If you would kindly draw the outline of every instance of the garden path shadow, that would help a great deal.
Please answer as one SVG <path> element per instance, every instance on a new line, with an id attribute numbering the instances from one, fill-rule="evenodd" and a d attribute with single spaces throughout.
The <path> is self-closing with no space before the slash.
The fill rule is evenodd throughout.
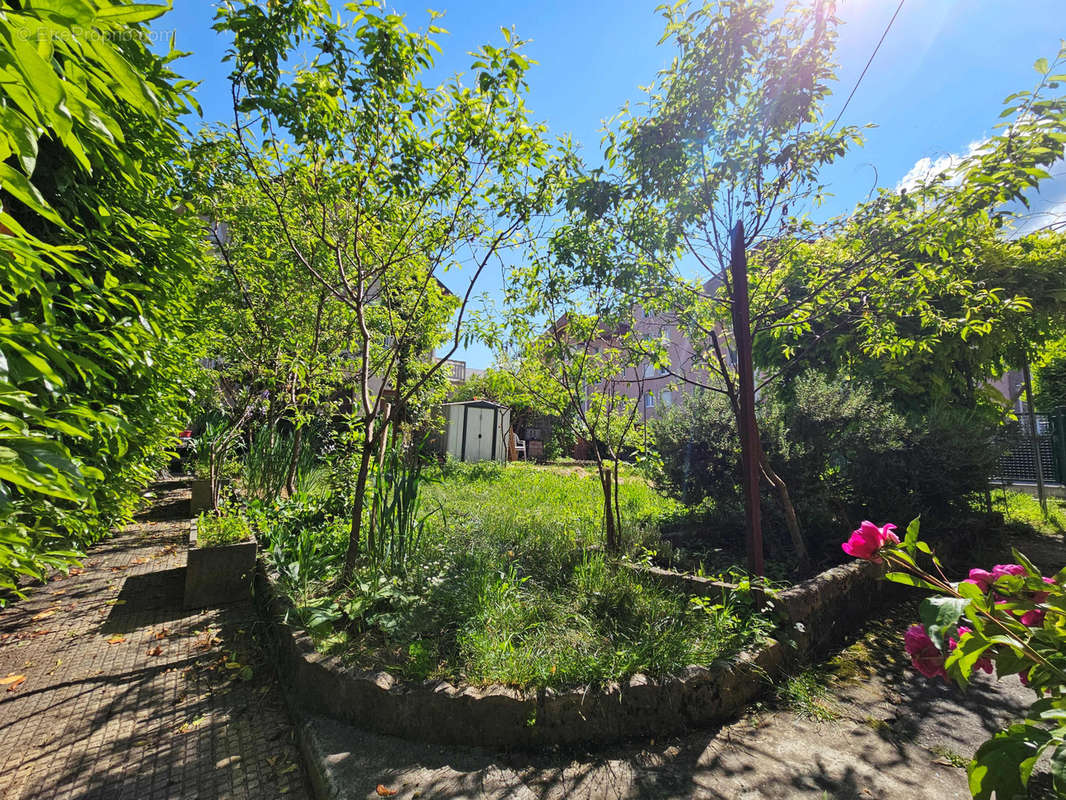
<path id="1" fill-rule="evenodd" d="M 135 523 L 93 547 L 82 566 L 29 589 L 27 598 L 0 610 L 0 675 L 23 674 L 26 678 L 12 691 L 0 691 L 0 797 L 16 800 L 158 800 L 177 798 L 299 799 L 308 797 L 293 734 L 271 665 L 253 637 L 260 624 L 250 599 L 222 608 L 189 611 L 182 608 L 189 497 L 182 481 L 165 481 L 152 487 L 154 506 L 137 516 Z M 234 665 L 251 668 L 242 677 Z"/>

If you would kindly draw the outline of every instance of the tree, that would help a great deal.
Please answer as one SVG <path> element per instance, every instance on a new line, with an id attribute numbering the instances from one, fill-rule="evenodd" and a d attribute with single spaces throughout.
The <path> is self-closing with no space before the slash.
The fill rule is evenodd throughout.
<path id="1" fill-rule="evenodd" d="M 232 132 L 204 131 L 194 144 L 185 179 L 194 206 L 205 222 L 205 233 L 215 256 L 205 262 L 198 285 L 197 307 L 200 311 L 203 348 L 210 356 L 217 387 L 223 396 L 229 423 L 212 444 L 210 459 L 212 484 L 217 492 L 218 471 L 228 449 L 254 417 L 262 416 L 272 445 L 283 420 L 294 429 L 285 487 L 291 494 L 303 445 L 305 427 L 321 409 L 334 407 L 344 383 L 347 362 L 344 356 L 351 346 L 357 321 L 350 308 L 329 293 L 295 258 L 273 217 L 270 198 L 264 194 L 252 171 L 243 168 L 243 151 Z M 314 249 L 314 242 L 304 232 L 294 231 L 308 253 Z M 267 169 L 260 156 L 259 171 Z"/>
<path id="2" fill-rule="evenodd" d="M 0 331 L 0 587 L 15 591 L 17 576 L 42 577 L 47 568 L 68 564 L 79 550 L 128 518 L 140 500 L 140 489 L 164 462 L 182 423 L 184 387 L 192 370 L 188 298 L 192 274 L 201 254 L 195 222 L 179 212 L 174 166 L 183 156 L 178 118 L 191 109 L 187 86 L 169 67 L 177 52 L 160 57 L 148 49 L 143 23 L 166 9 L 90 0 L 73 4 L 30 4 L 5 0 L 0 3 L 0 117 L 0 262 L 3 268 L 0 295 L 7 310 Z"/>
<path id="3" fill-rule="evenodd" d="M 640 114 L 625 108 L 607 134 L 607 169 L 588 172 L 576 181 L 569 203 L 586 214 L 585 230 L 605 241 L 598 249 L 606 251 L 622 276 L 640 276 L 629 284 L 634 301 L 658 313 L 675 315 L 697 346 L 701 378 L 677 371 L 678 378 L 727 395 L 739 421 L 740 401 L 728 327 L 722 325 L 734 305 L 733 286 L 727 276 L 731 232 L 741 223 L 747 250 L 771 240 L 810 231 L 815 226 L 800 212 L 806 203 L 820 201 L 824 189 L 817 181 L 818 171 L 861 140 L 858 129 L 822 123 L 823 104 L 829 93 L 836 22 L 829 5 L 817 3 L 811 8 L 790 4 L 783 15 L 775 15 L 772 2 L 756 0 L 736 3 L 677 4 L 663 10 L 666 26 L 663 39 L 676 45 L 677 57 L 657 77 Z M 799 560 L 804 562 L 806 549 L 783 482 L 762 454 L 761 471 L 778 490 Z M 705 270 L 702 281 L 687 279 L 678 265 L 682 254 Z M 758 317 L 753 309 L 752 332 L 773 321 Z M 710 279 L 714 291 L 706 292 L 703 284 Z M 753 293 L 752 309 L 762 307 Z"/>
<path id="4" fill-rule="evenodd" d="M 1059 86 L 1059 62 L 1038 61 L 1041 80 L 1036 90 L 1009 97 L 1006 129 L 949 176 L 943 175 L 905 196 L 884 192 L 849 217 L 815 226 L 805 208 L 823 197 L 817 172 L 861 140 L 859 130 L 822 122 L 822 107 L 828 95 L 835 20 L 824 5 L 793 7 L 772 21 L 770 2 L 746 2 L 668 9 L 666 38 L 675 39 L 680 54 L 651 89 L 645 114 L 625 114 L 608 139 L 609 173 L 587 174 L 577 204 L 613 241 L 614 260 L 645 275 L 638 292 L 643 302 L 663 312 L 674 310 L 690 335 L 710 380 L 700 381 L 707 389 L 725 393 L 739 413 L 733 337 L 726 323 L 738 300 L 728 272 L 731 233 L 742 229 L 750 279 L 750 327 L 763 366 L 757 388 L 765 395 L 780 381 L 816 361 L 823 347 L 850 347 L 840 333 L 842 308 L 854 313 L 863 346 L 850 345 L 852 356 L 888 350 L 918 352 L 927 346 L 926 336 L 909 337 L 892 322 L 931 313 L 938 322 L 965 335 L 980 335 L 987 324 L 1008 332 L 1016 346 L 1030 334 L 1017 313 L 1026 304 L 957 272 L 937 270 L 934 255 L 972 261 L 982 226 L 997 230 L 1009 215 L 1002 205 L 1020 200 L 1047 175 L 1047 167 L 1063 156 L 1062 99 L 1043 95 Z M 786 484 L 763 452 L 762 473 L 776 487 L 799 558 L 805 547 Z M 952 293 L 963 313 L 953 314 L 924 300 L 941 287 Z M 678 265 L 688 260 L 702 266 L 709 283 L 686 281 Z M 816 269 L 800 276 L 791 266 L 812 251 L 823 253 Z M 872 318 L 862 312 L 869 304 L 883 301 L 893 312 Z M 998 324 L 1012 316 L 1018 326 Z"/>
<path id="5" fill-rule="evenodd" d="M 230 58 L 236 134 L 245 154 L 244 162 L 273 208 L 272 218 L 296 261 L 334 298 L 347 305 L 356 320 L 352 349 L 357 464 L 350 536 L 341 582 L 347 581 L 359 563 L 369 473 L 391 426 L 441 371 L 465 337 L 466 307 L 487 264 L 516 244 L 522 224 L 541 207 L 536 181 L 547 147 L 523 100 L 528 60 L 509 30 L 501 47 L 486 45 L 474 55 L 472 86 L 458 76 L 434 87 L 422 83 L 443 30 L 431 22 L 425 33 L 409 31 L 402 17 L 371 0 L 349 5 L 350 19 L 335 21 L 326 1 L 309 0 L 286 5 L 231 1 L 220 10 L 216 29 L 234 34 Z M 444 295 L 440 278 L 448 268 L 462 273 L 465 291 Z M 308 58 L 304 67 L 285 69 L 297 53 Z"/>
<path id="6" fill-rule="evenodd" d="M 517 375 L 542 407 L 549 408 L 555 418 L 568 425 L 575 436 L 585 440 L 596 467 L 603 499 L 603 517 L 606 549 L 614 554 L 622 550 L 622 520 L 619 499 L 620 464 L 625 451 L 635 447 L 639 403 L 642 399 L 644 382 L 640 364 L 642 360 L 636 335 L 632 329 L 607 319 L 605 315 L 593 316 L 570 310 L 541 334 L 530 338 L 516 340 L 526 369 Z M 542 295 L 548 307 L 560 307 L 559 298 Z M 562 300 L 573 309 L 573 297 Z"/>
<path id="7" fill-rule="evenodd" d="M 1062 158 L 1066 144 L 1066 95 L 1043 97 L 1066 77 L 1055 73 L 1066 63 L 1066 48 L 1054 62 L 1037 61 L 1041 79 L 1033 92 L 1020 92 L 1007 98 L 999 133 L 957 164 L 905 192 L 882 191 L 871 201 L 861 204 L 834 235 L 810 242 L 783 240 L 761 250 L 756 273 L 776 300 L 768 313 L 779 321 L 761 337 L 760 360 L 773 375 L 799 364 L 847 372 L 874 380 L 911 409 L 924 409 L 936 402 L 952 402 L 971 409 L 980 402 L 985 382 L 1030 359 L 1041 344 L 1061 332 L 1066 304 L 1061 288 L 1066 280 L 1066 236 L 1048 230 L 1015 237 L 1011 227 L 1029 193 L 1048 177 L 1048 167 Z M 848 281 L 833 279 L 846 270 Z"/>
<path id="8" fill-rule="evenodd" d="M 664 342 L 650 339 L 634 327 L 628 280 L 611 273 L 601 237 L 578 222 L 559 224 L 548 238 L 546 247 L 536 246 L 540 238 L 531 232 L 526 238 L 532 243 L 528 263 L 510 270 L 505 298 L 504 324 L 484 331 L 489 340 L 502 344 L 511 357 L 504 362 L 520 367 L 512 373 L 515 380 L 545 409 L 588 443 L 602 489 L 606 549 L 616 553 L 622 548 L 622 520 L 618 500 L 619 466 L 623 453 L 635 446 L 639 404 L 644 398 L 645 366 L 664 363 Z M 564 151 L 551 171 L 555 195 L 565 199 L 574 162 L 572 152 Z"/>

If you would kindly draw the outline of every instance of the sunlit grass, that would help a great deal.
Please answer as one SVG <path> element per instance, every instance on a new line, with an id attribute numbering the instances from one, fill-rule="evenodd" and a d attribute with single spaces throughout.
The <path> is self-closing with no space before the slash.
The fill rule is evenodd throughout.
<path id="1" fill-rule="evenodd" d="M 1066 501 L 1059 498 L 1047 497 L 1048 515 L 1046 519 L 1037 498 L 1026 493 L 1008 490 L 996 490 L 992 492 L 993 505 L 995 509 L 1003 512 L 1006 521 L 1026 525 L 1043 534 L 1060 535 L 1066 532 Z"/>
<path id="2" fill-rule="evenodd" d="M 744 593 L 720 603 L 697 602 L 631 570 L 620 557 L 604 552 L 601 487 L 593 472 L 583 468 L 544 468 L 531 465 L 448 465 L 423 487 L 423 509 L 435 509 L 412 571 L 400 580 L 363 573 L 344 594 L 306 599 L 301 616 L 321 645 L 359 667 L 386 667 L 408 678 L 443 678 L 479 684 L 498 683 L 525 687 L 598 685 L 639 673 L 662 677 L 692 664 L 708 664 L 731 657 L 768 631 L 772 622 L 756 614 Z M 658 521 L 678 505 L 657 493 L 638 473 L 626 471 L 619 494 L 627 553 L 638 554 L 658 541 Z"/>

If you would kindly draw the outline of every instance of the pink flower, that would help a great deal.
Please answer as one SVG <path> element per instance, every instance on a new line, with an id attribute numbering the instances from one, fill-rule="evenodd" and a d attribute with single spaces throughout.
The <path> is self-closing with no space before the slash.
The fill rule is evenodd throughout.
<path id="1" fill-rule="evenodd" d="M 982 592 L 988 592 L 991 584 L 995 580 L 991 572 L 978 568 L 974 568 L 969 571 L 969 576 L 964 582 L 973 584 L 979 587 Z"/>
<path id="2" fill-rule="evenodd" d="M 996 565 L 992 568 L 991 575 L 993 580 L 1010 575 L 1015 576 L 1026 576 L 1026 571 L 1023 566 L 1015 564 L 1007 564 L 1005 565 Z"/>
<path id="3" fill-rule="evenodd" d="M 899 544 L 899 539 L 894 532 L 896 525 L 887 522 L 883 527 L 879 527 L 868 521 L 863 521 L 858 529 L 853 531 L 848 541 L 842 544 L 842 549 L 851 556 L 881 563 L 882 559 L 876 553 L 887 544 Z"/>
<path id="4" fill-rule="evenodd" d="M 1028 627 L 1042 627 L 1046 612 L 1040 609 L 1034 609 L 1028 611 L 1021 615 L 1020 622 Z"/>
<path id="5" fill-rule="evenodd" d="M 993 674 L 993 663 L 990 657 L 986 656 L 981 656 L 975 663 L 975 668 L 982 670 L 988 674 Z M 949 639 L 949 649 L 954 650 L 961 639 L 964 635 L 972 632 L 972 629 L 964 626 L 958 626 L 956 630 L 959 638 L 959 640 L 952 638 Z"/>
<path id="6" fill-rule="evenodd" d="M 947 678 L 947 674 L 944 666 L 945 658 L 929 637 L 924 627 L 918 623 L 909 627 L 905 634 L 904 640 L 905 650 L 911 657 L 914 668 L 927 678 L 933 678 L 939 676 Z"/>
<path id="7" fill-rule="evenodd" d="M 1046 601 L 1051 594 L 1048 592 L 1034 592 L 1032 598 L 1034 603 L 1042 603 Z M 1045 576 L 1042 579 L 1045 584 L 1052 585 L 1056 585 L 1054 579 Z"/>

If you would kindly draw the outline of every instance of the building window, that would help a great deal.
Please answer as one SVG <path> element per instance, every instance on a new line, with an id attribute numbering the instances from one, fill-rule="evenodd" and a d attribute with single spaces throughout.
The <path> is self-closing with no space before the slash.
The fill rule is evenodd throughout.
<path id="1" fill-rule="evenodd" d="M 644 405 L 646 409 L 655 408 L 655 396 L 653 392 L 648 392 L 645 396 Z"/>
<path id="2" fill-rule="evenodd" d="M 669 406 L 673 404 L 673 394 L 672 390 L 665 390 L 661 392 L 660 397 L 663 406 Z"/>

